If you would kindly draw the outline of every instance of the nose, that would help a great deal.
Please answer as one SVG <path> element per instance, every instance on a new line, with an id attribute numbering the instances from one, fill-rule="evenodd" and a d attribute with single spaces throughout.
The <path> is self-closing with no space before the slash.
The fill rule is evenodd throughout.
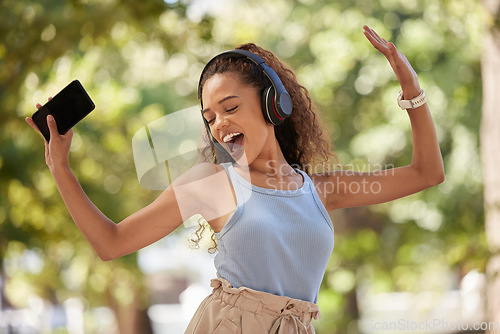
<path id="1" fill-rule="evenodd" d="M 214 122 L 214 126 L 215 130 L 219 131 L 223 128 L 228 125 L 228 121 L 226 117 L 221 115 L 221 116 L 216 117 L 215 121 Z"/>

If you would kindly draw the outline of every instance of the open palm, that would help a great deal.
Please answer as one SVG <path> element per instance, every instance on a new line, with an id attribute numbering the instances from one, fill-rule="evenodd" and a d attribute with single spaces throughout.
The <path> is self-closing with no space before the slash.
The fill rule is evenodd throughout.
<path id="1" fill-rule="evenodd" d="M 387 41 L 381 37 L 372 29 L 365 25 L 363 28 L 365 36 L 376 49 L 384 55 L 389 62 L 400 84 L 403 91 L 404 98 L 410 99 L 420 94 L 420 88 L 417 75 L 405 56 L 397 50 L 394 44 Z"/>

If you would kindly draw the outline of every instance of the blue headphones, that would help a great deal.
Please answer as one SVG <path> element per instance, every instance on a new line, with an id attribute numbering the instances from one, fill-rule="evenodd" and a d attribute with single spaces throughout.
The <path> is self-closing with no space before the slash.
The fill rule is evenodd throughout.
<path id="1" fill-rule="evenodd" d="M 198 98 L 201 102 L 202 92 L 201 79 L 209 65 L 216 60 L 222 58 L 247 58 L 257 65 L 269 79 L 272 85 L 266 88 L 265 87 L 262 97 L 262 110 L 265 120 L 275 125 L 280 125 L 285 119 L 291 115 L 293 108 L 292 101 L 289 94 L 282 83 L 275 71 L 266 64 L 264 59 L 254 53 L 244 50 L 232 50 L 221 53 L 210 60 L 202 71 L 198 88 Z"/>

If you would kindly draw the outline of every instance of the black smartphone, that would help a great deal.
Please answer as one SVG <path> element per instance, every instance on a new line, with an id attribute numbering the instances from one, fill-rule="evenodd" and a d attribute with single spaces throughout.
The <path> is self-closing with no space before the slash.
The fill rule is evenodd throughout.
<path id="1" fill-rule="evenodd" d="M 53 116 L 56 122 L 59 134 L 64 134 L 91 112 L 96 107 L 82 85 L 78 80 L 74 80 L 63 89 L 32 115 L 33 122 L 35 123 L 47 141 L 50 141 L 50 134 L 46 119 L 49 114 Z"/>

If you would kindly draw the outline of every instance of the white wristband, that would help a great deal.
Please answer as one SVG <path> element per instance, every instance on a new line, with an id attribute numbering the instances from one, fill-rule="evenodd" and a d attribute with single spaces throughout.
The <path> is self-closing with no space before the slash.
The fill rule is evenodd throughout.
<path id="1" fill-rule="evenodd" d="M 416 97 L 410 100 L 403 100 L 403 95 L 402 91 L 399 92 L 397 100 L 399 107 L 404 110 L 405 109 L 414 109 L 419 107 L 426 103 L 426 95 L 424 90 L 422 90 L 420 94 Z"/>

